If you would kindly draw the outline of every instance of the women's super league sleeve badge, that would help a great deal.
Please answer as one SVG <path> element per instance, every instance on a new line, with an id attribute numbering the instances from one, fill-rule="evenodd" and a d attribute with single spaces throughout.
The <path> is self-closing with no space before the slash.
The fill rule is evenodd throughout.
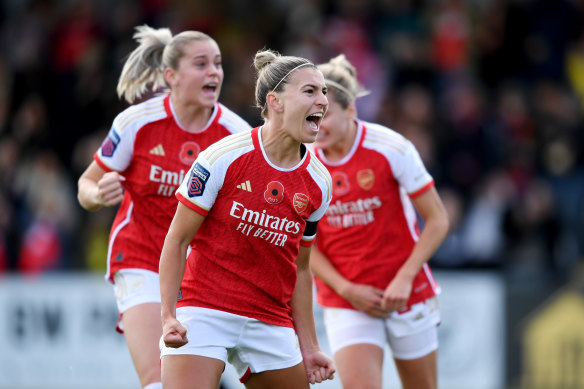
<path id="1" fill-rule="evenodd" d="M 106 157 L 110 157 L 112 156 L 120 141 L 120 137 L 113 128 L 110 131 L 110 132 L 105 140 L 102 145 L 101 150 L 102 155 Z"/>
<path id="2" fill-rule="evenodd" d="M 191 174 L 188 186 L 188 197 L 194 197 L 201 196 L 204 191 L 206 183 L 211 173 L 199 163 L 197 161 L 191 171 Z"/>

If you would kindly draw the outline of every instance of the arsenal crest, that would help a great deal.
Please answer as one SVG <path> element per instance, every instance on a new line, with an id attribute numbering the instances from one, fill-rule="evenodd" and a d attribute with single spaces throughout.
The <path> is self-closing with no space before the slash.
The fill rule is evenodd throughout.
<path id="1" fill-rule="evenodd" d="M 298 214 L 302 213 L 306 210 L 309 203 L 309 197 L 306 195 L 302 193 L 296 193 L 293 198 L 293 204 L 294 208 Z"/>
<path id="2" fill-rule="evenodd" d="M 372 169 L 365 169 L 357 172 L 357 181 L 360 187 L 365 190 L 370 190 L 373 186 L 375 182 L 375 177 L 374 173 Z"/>

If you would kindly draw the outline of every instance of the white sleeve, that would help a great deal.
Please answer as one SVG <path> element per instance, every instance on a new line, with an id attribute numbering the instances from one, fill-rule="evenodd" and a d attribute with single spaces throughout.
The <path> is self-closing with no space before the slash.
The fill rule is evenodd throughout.
<path id="1" fill-rule="evenodd" d="M 200 208 L 208 212 L 212 207 L 215 202 L 219 191 L 223 185 L 228 164 L 216 163 L 211 166 L 206 159 L 200 154 L 191 167 L 188 175 L 186 175 L 182 183 L 177 190 L 176 193 L 181 195 L 184 200 L 180 199 L 183 203 L 187 201 Z"/>
<path id="2" fill-rule="evenodd" d="M 399 153 L 391 153 L 396 159 L 389 162 L 393 171 L 395 178 L 408 194 L 414 193 L 429 184 L 433 180 L 432 176 L 428 173 L 418 152 L 413 144 L 409 141 L 407 141 L 407 146 L 403 155 Z"/>

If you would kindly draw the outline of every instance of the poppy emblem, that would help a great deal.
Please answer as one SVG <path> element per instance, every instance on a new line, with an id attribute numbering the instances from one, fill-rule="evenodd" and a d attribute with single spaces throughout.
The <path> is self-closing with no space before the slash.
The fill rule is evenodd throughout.
<path id="1" fill-rule="evenodd" d="M 333 190 L 333 194 L 337 196 L 341 196 L 349 192 L 350 186 L 348 176 L 343 172 L 337 171 L 332 174 Z"/>
<path id="2" fill-rule="evenodd" d="M 375 182 L 375 177 L 374 173 L 372 169 L 365 169 L 357 172 L 357 181 L 360 187 L 365 190 L 370 190 L 373 186 Z"/>
<path id="3" fill-rule="evenodd" d="M 183 163 L 190 166 L 195 160 L 199 154 L 200 150 L 200 146 L 196 143 L 191 141 L 187 141 L 182 145 L 181 150 L 179 154 L 179 158 L 181 161 Z"/>
<path id="4" fill-rule="evenodd" d="M 267 202 L 273 205 L 278 204 L 283 201 L 284 195 L 284 186 L 280 182 L 276 181 L 272 181 L 268 183 L 266 191 L 264 193 L 264 197 Z"/>
<path id="5" fill-rule="evenodd" d="M 309 198 L 306 194 L 300 193 L 296 193 L 293 198 L 293 204 L 294 208 L 298 214 L 300 214 L 306 210 L 309 203 Z"/>

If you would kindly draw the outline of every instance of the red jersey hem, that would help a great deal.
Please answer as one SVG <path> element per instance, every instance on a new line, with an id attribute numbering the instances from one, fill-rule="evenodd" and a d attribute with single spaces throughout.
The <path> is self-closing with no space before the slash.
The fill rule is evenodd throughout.
<path id="1" fill-rule="evenodd" d="M 419 196 L 425 192 L 429 189 L 434 186 L 434 180 L 431 180 L 430 182 L 421 188 L 414 192 L 410 194 L 409 195 L 410 198 L 415 198 Z"/>
<path id="2" fill-rule="evenodd" d="M 94 154 L 94 159 L 96 162 L 104 171 L 108 172 L 112 172 L 114 170 L 109 167 L 101 160 L 97 154 Z"/>
<path id="3" fill-rule="evenodd" d="M 203 303 L 191 302 L 183 300 L 178 300 L 176 306 L 177 308 L 184 307 L 198 307 L 216 310 L 225 312 L 240 316 L 258 320 L 264 323 L 285 327 L 294 328 L 293 324 L 291 319 L 284 319 L 281 317 L 277 317 L 271 316 L 246 314 L 241 312 L 226 308 Z"/>
<path id="4" fill-rule="evenodd" d="M 207 216 L 210 212 L 199 206 L 198 206 L 185 198 L 182 194 L 176 192 L 176 196 L 178 200 L 190 209 L 202 215 L 203 216 Z"/>

